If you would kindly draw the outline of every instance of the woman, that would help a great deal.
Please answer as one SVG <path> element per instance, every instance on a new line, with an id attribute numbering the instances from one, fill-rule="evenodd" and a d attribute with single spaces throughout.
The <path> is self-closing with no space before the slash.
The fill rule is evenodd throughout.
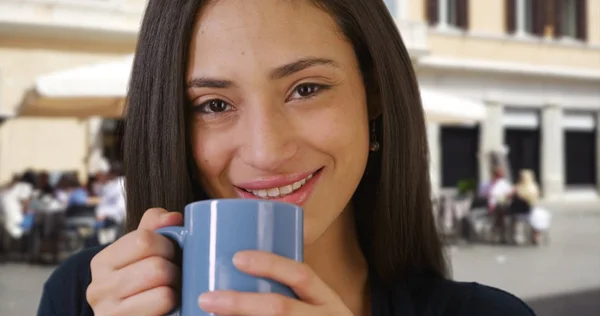
<path id="1" fill-rule="evenodd" d="M 519 181 L 516 185 L 513 200 L 511 207 L 511 212 L 515 214 L 524 215 L 529 215 L 531 223 L 532 212 L 538 202 L 540 195 L 540 191 L 535 179 L 534 171 L 527 169 L 520 171 L 520 176 Z M 541 236 L 540 231 L 532 224 L 532 235 L 531 237 L 534 244 L 539 244 Z M 545 213 L 542 216 L 546 215 L 545 210 L 539 211 L 537 215 L 539 218 L 539 212 Z"/>
<path id="2" fill-rule="evenodd" d="M 432 216 L 424 118 L 411 62 L 394 23 L 382 1 L 346 0 L 296 1 L 269 0 L 173 1 L 151 0 L 148 5 L 140 34 L 129 94 L 125 136 L 126 187 L 129 234 L 105 248 L 83 252 L 63 265 L 47 282 L 40 309 L 42 315 L 92 315 L 92 310 L 99 315 L 164 315 L 177 304 L 176 284 L 180 269 L 173 260 L 175 249 L 170 241 L 152 232 L 159 227 L 182 224 L 181 211 L 188 202 L 209 198 L 238 197 L 248 181 L 270 179 L 284 182 L 302 173 L 314 174 L 315 188 L 303 201 L 295 201 L 305 209 L 305 262 L 301 264 L 261 252 L 237 253 L 236 262 L 243 272 L 278 280 L 290 286 L 300 297 L 296 300 L 265 294 L 214 292 L 199 297 L 199 308 L 218 315 L 458 315 L 533 315 L 527 306 L 509 294 L 479 285 L 457 283 L 447 280 L 447 267 Z M 270 188 L 271 198 L 281 199 L 281 191 Z M 257 264 L 241 265 L 245 258 Z M 68 288 L 56 293 L 59 284 Z"/>
<path id="3" fill-rule="evenodd" d="M 535 176 L 532 170 L 526 169 L 520 171 L 520 177 L 518 182 L 515 187 L 515 193 L 516 197 L 523 200 L 528 204 L 530 209 L 536 205 L 538 201 L 540 195 L 540 191 L 535 179 Z"/>
<path id="4" fill-rule="evenodd" d="M 4 213 L 4 230 L 14 239 L 19 239 L 24 235 L 23 222 L 25 218 L 24 214 L 27 209 L 28 204 L 33 192 L 36 182 L 35 172 L 28 170 L 2 194 L 0 201 L 3 204 L 1 208 Z"/>

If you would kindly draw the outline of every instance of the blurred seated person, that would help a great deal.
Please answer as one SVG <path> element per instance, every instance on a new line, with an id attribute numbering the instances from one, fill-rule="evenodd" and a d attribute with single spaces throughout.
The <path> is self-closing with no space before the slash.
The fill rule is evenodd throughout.
<path id="1" fill-rule="evenodd" d="M 95 163 L 92 171 L 88 178 L 87 187 L 88 192 L 91 197 L 96 197 L 100 198 L 102 194 L 103 187 L 109 180 L 109 175 L 111 168 L 109 164 L 104 157 Z"/>
<path id="2" fill-rule="evenodd" d="M 63 174 L 59 180 L 55 187 L 56 193 L 55 191 L 56 198 L 60 204 L 64 207 L 66 207 L 68 202 L 69 197 L 68 188 L 68 175 L 64 174 Z"/>
<path id="3" fill-rule="evenodd" d="M 97 228 L 99 229 L 98 236 L 98 240 L 100 244 L 110 243 L 118 238 L 118 232 L 120 227 L 124 225 L 125 217 L 126 213 L 124 187 L 124 179 L 122 170 L 120 165 L 115 164 L 111 169 L 107 176 L 101 192 L 100 201 L 96 209 Z"/>
<path id="4" fill-rule="evenodd" d="M 108 178 L 110 170 L 110 166 L 104 157 L 95 163 L 88 176 L 86 187 L 87 191 L 89 195 L 89 204 L 96 205 L 100 203 L 102 193 L 104 185 L 108 182 Z"/>
<path id="5" fill-rule="evenodd" d="M 21 175 L 19 174 L 13 174 L 13 176 L 11 180 L 5 184 L 0 187 L 0 194 L 2 194 L 7 191 L 9 190 L 17 183 L 21 180 Z"/>
<path id="6" fill-rule="evenodd" d="M 501 243 L 506 243 L 506 228 L 505 219 L 509 214 L 510 200 L 514 190 L 512 185 L 506 178 L 504 168 L 498 167 L 492 171 L 492 179 L 487 194 L 489 210 L 495 215 L 495 225 L 499 235 Z"/>
<path id="7" fill-rule="evenodd" d="M 488 205 L 491 211 L 493 211 L 499 206 L 506 205 L 510 199 L 513 193 L 513 187 L 511 183 L 506 179 L 504 168 L 498 167 L 493 170 L 492 175 L 492 180 L 487 191 Z"/>
<path id="8" fill-rule="evenodd" d="M 57 198 L 56 191 L 54 187 L 50 183 L 50 177 L 48 173 L 42 170 L 37 176 L 36 187 L 30 201 L 29 207 L 29 211 L 36 212 L 48 212 L 63 211 L 64 207 L 61 204 Z"/>
<path id="9" fill-rule="evenodd" d="M 74 204 L 69 202 L 73 193 L 77 190 L 81 188 L 78 178 L 76 173 L 63 173 L 55 187 L 55 194 L 58 201 L 65 207 L 71 206 Z M 86 190 L 82 190 L 84 191 L 86 197 L 88 195 Z M 84 205 L 87 203 L 83 202 L 84 203 L 73 203 L 76 204 L 80 204 Z M 75 194 L 80 195 L 80 192 L 76 192 Z"/>
<path id="10" fill-rule="evenodd" d="M 516 185 L 513 198 L 511 205 L 511 213 L 518 215 L 531 215 L 539 200 L 540 194 L 540 190 L 535 178 L 534 171 L 526 169 L 520 171 L 520 176 L 519 181 Z M 535 228 L 535 225 L 531 225 L 532 231 L 532 239 L 535 244 L 539 244 L 541 233 L 538 229 Z M 538 209 L 538 211 L 545 212 L 539 209 Z"/>
<path id="11" fill-rule="evenodd" d="M 510 182 L 506 179 L 504 169 L 501 167 L 497 167 L 491 170 L 491 181 L 483 182 L 479 184 L 477 193 L 472 205 L 472 208 L 479 207 L 488 207 L 492 212 L 499 202 L 502 203 L 509 197 L 512 192 L 512 187 Z"/>
<path id="12" fill-rule="evenodd" d="M 86 206 L 90 204 L 89 195 L 86 189 L 82 187 L 81 183 L 79 181 L 76 177 L 70 176 L 67 181 L 67 192 L 69 193 L 69 197 L 67 203 L 67 207 L 78 206 Z"/>
<path id="13" fill-rule="evenodd" d="M 511 212 L 518 214 L 529 214 L 534 206 L 537 204 L 540 195 L 540 191 L 538 186 L 535 180 L 535 176 L 532 170 L 521 170 L 519 180 L 515 187 L 512 205 L 511 206 Z"/>
<path id="14" fill-rule="evenodd" d="M 43 171 L 38 174 L 37 178 L 37 182 L 36 189 L 34 194 L 39 198 L 48 197 L 55 198 L 55 189 L 50 183 L 50 177 L 48 172 Z"/>
<path id="15" fill-rule="evenodd" d="M 25 217 L 24 215 L 28 207 L 29 201 L 32 196 L 36 181 L 36 177 L 34 171 L 28 170 L 16 181 L 5 190 L 0 198 L 1 207 L 0 208 L 4 214 L 4 230 L 14 239 L 20 239 L 25 232 L 22 226 Z"/>

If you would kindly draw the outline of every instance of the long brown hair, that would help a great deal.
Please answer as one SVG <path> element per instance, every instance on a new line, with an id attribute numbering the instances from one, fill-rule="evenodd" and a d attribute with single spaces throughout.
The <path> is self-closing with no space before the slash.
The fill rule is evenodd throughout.
<path id="1" fill-rule="evenodd" d="M 345 37 L 353 46 L 360 65 L 368 97 L 369 111 L 375 117 L 371 122 L 375 130 L 375 137 L 381 146 L 379 152 L 371 154 L 365 174 L 353 198 L 358 238 L 369 266 L 383 281 L 394 282 L 408 275 L 423 274 L 445 278 L 448 272 L 441 242 L 434 223 L 431 200 L 426 132 L 418 86 L 409 56 L 393 19 L 382 1 L 346 0 L 311 0 L 314 4 L 326 11 L 334 18 Z M 128 230 L 135 230 L 146 208 L 162 207 L 172 211 L 182 211 L 187 203 L 208 198 L 194 177 L 198 171 L 191 154 L 188 130 L 188 116 L 189 101 L 186 96 L 185 77 L 192 33 L 197 13 L 208 1 L 194 0 L 150 0 L 143 20 L 131 79 L 126 116 L 124 142 L 128 220 Z"/>

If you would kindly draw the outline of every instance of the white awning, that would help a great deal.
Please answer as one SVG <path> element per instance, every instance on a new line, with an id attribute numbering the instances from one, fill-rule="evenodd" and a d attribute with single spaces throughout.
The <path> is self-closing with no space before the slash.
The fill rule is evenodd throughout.
<path id="1" fill-rule="evenodd" d="M 113 117 L 118 117 L 122 115 L 133 59 L 133 54 L 125 58 L 111 62 L 75 68 L 42 76 L 37 79 L 34 86 L 27 94 L 24 99 L 18 114 L 22 116 L 63 116 L 86 117 L 92 116 Z"/>
<path id="2" fill-rule="evenodd" d="M 123 59 L 112 62 L 98 64 L 76 68 L 39 77 L 36 81 L 36 89 L 40 94 L 55 97 L 125 97 L 132 66 L 133 56 L 131 55 Z"/>
<path id="3" fill-rule="evenodd" d="M 486 107 L 482 102 L 478 102 L 450 94 L 433 90 L 426 88 L 421 88 L 421 98 L 427 121 L 444 124 L 463 123 L 472 123 L 482 121 L 486 116 Z"/>

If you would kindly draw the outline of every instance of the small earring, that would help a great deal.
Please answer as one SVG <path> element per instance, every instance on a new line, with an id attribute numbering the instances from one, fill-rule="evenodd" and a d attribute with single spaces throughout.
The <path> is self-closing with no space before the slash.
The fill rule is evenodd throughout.
<path id="1" fill-rule="evenodd" d="M 375 152 L 379 151 L 380 147 L 380 145 L 376 138 L 375 122 L 374 124 L 374 121 L 371 125 L 370 145 L 369 148 L 371 152 Z"/>
<path id="2" fill-rule="evenodd" d="M 373 152 L 377 152 L 380 148 L 380 144 L 376 141 L 371 141 L 370 146 L 370 151 Z"/>

